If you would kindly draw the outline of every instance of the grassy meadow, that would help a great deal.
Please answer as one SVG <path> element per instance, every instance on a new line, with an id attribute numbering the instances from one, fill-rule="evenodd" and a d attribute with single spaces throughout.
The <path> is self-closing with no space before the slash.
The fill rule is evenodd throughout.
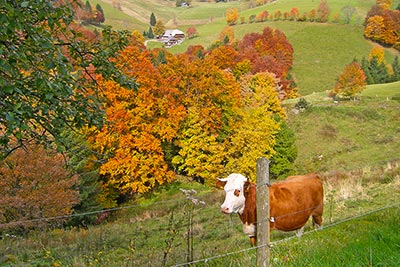
<path id="1" fill-rule="evenodd" d="M 249 32 L 260 32 L 265 27 L 273 27 L 283 31 L 294 48 L 294 62 L 292 73 L 304 98 L 310 105 L 304 112 L 295 112 L 294 107 L 299 99 L 286 100 L 284 104 L 288 114 L 288 123 L 295 133 L 298 152 L 295 168 L 298 174 L 317 170 L 323 176 L 325 193 L 324 228 L 320 231 L 313 231 L 308 224 L 305 236 L 298 238 L 292 233 L 272 232 L 271 266 L 400 266 L 400 210 L 399 206 L 387 207 L 400 202 L 400 82 L 368 86 L 362 93 L 359 100 L 334 102 L 327 97 L 327 90 L 331 89 L 344 66 L 356 58 L 367 57 L 374 44 L 365 40 L 362 35 L 362 19 L 375 1 L 371 0 L 327 0 L 334 14 L 346 5 L 356 6 L 356 12 L 350 25 L 329 22 L 324 24 L 306 22 L 272 21 L 234 26 L 235 37 L 239 39 Z M 250 249 L 247 236 L 242 233 L 242 225 L 237 216 L 225 216 L 218 211 L 224 197 L 223 192 L 179 177 L 174 183 L 160 187 L 148 194 L 142 195 L 114 212 L 112 217 L 101 225 L 33 231 L 24 235 L 15 235 L 4 232 L 0 233 L 0 266 L 5 267 L 51 266 L 55 267 L 172 266 L 192 260 L 200 260 L 194 266 L 255 266 L 256 258 L 255 249 Z M 106 22 L 119 29 L 147 31 L 151 12 L 168 25 L 184 30 L 191 26 L 196 26 L 199 36 L 169 50 L 174 53 L 184 52 L 189 45 L 200 44 L 207 48 L 217 39 L 219 33 L 226 25 L 224 12 L 231 7 L 240 8 L 240 14 L 247 18 L 266 9 L 271 13 L 276 10 L 287 11 L 296 6 L 301 14 L 317 7 L 318 1 L 301 0 L 297 1 L 279 0 L 272 4 L 251 8 L 248 1 L 231 1 L 227 3 L 201 2 L 192 1 L 192 8 L 175 8 L 175 1 L 157 0 L 121 0 L 122 12 L 114 7 L 111 0 L 91 0 L 92 5 L 100 3 L 105 12 Z M 205 203 L 196 205 L 184 198 L 181 188 L 197 190 L 195 197 Z M 386 49 L 386 59 L 389 63 L 398 52 Z"/>

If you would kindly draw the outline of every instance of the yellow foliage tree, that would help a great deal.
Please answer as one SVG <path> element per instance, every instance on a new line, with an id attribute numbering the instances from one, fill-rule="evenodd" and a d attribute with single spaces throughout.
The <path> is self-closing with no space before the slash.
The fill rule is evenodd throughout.
<path id="1" fill-rule="evenodd" d="M 224 148 L 222 142 L 226 135 L 230 134 L 230 124 L 231 118 L 236 113 L 235 109 L 239 107 L 240 99 L 240 87 L 232 73 L 224 69 L 233 65 L 234 59 L 230 59 L 232 62 L 223 61 L 224 56 L 222 51 L 233 51 L 221 48 L 221 50 L 206 55 L 204 59 L 197 59 L 189 58 L 188 55 L 182 54 L 176 57 L 168 57 L 168 64 L 161 66 L 162 75 L 181 92 L 183 96 L 181 100 L 187 111 L 187 115 L 182 123 L 174 141 L 179 152 L 173 159 L 174 166 L 180 174 L 192 176 L 200 176 L 208 183 L 214 183 L 216 178 L 223 170 L 222 152 Z"/>
<path id="2" fill-rule="evenodd" d="M 228 152 L 226 170 L 230 172 L 238 172 L 245 175 L 254 181 L 256 172 L 255 163 L 258 157 L 266 157 L 270 158 L 275 152 L 273 148 L 275 144 L 277 134 L 280 126 L 278 121 L 275 116 L 285 118 L 286 114 L 280 103 L 278 95 L 276 91 L 277 81 L 273 75 L 267 72 L 246 76 L 241 83 L 243 105 L 235 125 L 233 133 L 226 144 Z"/>
<path id="3" fill-rule="evenodd" d="M 226 13 L 226 20 L 228 24 L 229 25 L 235 25 L 239 17 L 239 12 L 237 8 L 229 8 Z"/>
<path id="4" fill-rule="evenodd" d="M 377 62 L 378 63 L 380 64 L 384 62 L 385 57 L 385 53 L 383 48 L 379 46 L 374 46 L 371 50 L 369 54 L 368 60 L 371 61 L 372 58 L 376 58 Z"/>
<path id="5" fill-rule="evenodd" d="M 391 6 L 393 1 L 391 0 L 376 0 L 376 2 L 377 6 L 378 6 L 384 9 L 390 9 Z"/>
<path id="6" fill-rule="evenodd" d="M 218 141 L 218 134 L 207 125 L 205 121 L 201 119 L 200 110 L 195 107 L 188 109 L 188 116 L 186 121 L 187 125 L 183 127 L 179 139 L 175 142 L 181 148 L 177 156 L 174 157 L 172 163 L 177 166 L 180 172 L 192 177 L 202 177 L 208 185 L 213 185 L 215 181 L 212 179 L 222 173 L 223 167 L 222 162 L 224 153 L 223 151 L 223 147 Z"/>
<path id="7" fill-rule="evenodd" d="M 375 41 L 379 41 L 383 39 L 385 37 L 386 33 L 386 28 L 384 19 L 382 16 L 376 15 L 377 16 L 370 17 L 367 21 L 366 26 L 364 32 L 365 37 L 366 37 Z"/>
<path id="8" fill-rule="evenodd" d="M 225 43 L 232 44 L 234 40 L 234 30 L 232 26 L 227 26 L 223 28 L 219 34 L 219 38 L 218 38 L 220 42 Z"/>

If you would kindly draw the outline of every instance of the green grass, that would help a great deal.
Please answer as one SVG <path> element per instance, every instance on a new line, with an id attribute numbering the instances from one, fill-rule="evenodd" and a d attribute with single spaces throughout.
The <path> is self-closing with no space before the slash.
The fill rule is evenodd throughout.
<path id="1" fill-rule="evenodd" d="M 327 266 L 331 267 L 354 266 L 399 266 L 400 262 L 400 233 L 399 235 L 400 225 L 395 217 L 400 215 L 399 207 L 390 209 L 337 226 L 312 234 L 301 239 L 297 239 L 288 243 L 284 243 L 273 248 L 273 256 L 271 260 L 274 266 L 305 266 L 314 267 Z"/>
<path id="2" fill-rule="evenodd" d="M 364 97 L 379 98 L 383 99 L 392 98 L 397 96 L 398 98 L 400 95 L 400 82 L 395 82 L 393 83 L 383 84 L 371 85 L 367 86 L 367 88 L 363 91 L 361 95 Z"/>
<path id="3" fill-rule="evenodd" d="M 369 99 L 352 102 L 340 102 L 336 105 L 328 102 L 314 105 L 308 110 L 297 115 L 289 115 L 289 124 L 296 134 L 296 144 L 298 148 L 298 157 L 295 164 L 299 173 L 313 170 L 322 171 L 348 170 L 361 169 L 368 166 L 375 166 L 391 160 L 399 158 L 400 144 L 399 126 L 400 122 L 399 111 L 400 107 L 398 101 L 389 101 L 375 102 Z M 287 108 L 291 110 L 291 105 Z"/>

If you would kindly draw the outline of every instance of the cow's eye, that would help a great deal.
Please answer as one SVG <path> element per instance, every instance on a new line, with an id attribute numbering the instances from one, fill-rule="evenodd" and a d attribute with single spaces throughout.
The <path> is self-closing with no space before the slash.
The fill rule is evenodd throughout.
<path id="1" fill-rule="evenodd" d="M 238 197 L 240 193 L 240 190 L 239 189 L 235 189 L 234 194 L 237 198 Z"/>

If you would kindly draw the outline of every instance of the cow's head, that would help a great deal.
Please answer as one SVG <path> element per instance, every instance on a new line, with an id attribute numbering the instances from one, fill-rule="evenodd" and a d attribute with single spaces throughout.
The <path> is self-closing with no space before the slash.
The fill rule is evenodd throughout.
<path id="1" fill-rule="evenodd" d="M 237 213 L 242 214 L 244 209 L 245 202 L 244 189 L 244 185 L 247 181 L 247 178 L 240 174 L 236 174 L 234 173 L 225 178 L 218 178 L 217 186 L 223 186 L 226 194 L 225 200 L 221 207 L 221 212 L 228 214 L 233 213 Z"/>

